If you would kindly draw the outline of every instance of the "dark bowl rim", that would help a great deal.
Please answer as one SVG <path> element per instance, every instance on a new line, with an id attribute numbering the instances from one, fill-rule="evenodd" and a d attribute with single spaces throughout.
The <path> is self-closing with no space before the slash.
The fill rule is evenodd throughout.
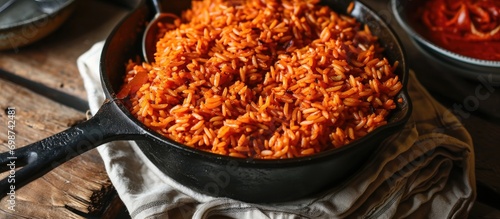
<path id="1" fill-rule="evenodd" d="M 391 0 L 391 7 L 393 14 L 400 25 L 406 32 L 409 36 L 419 42 L 423 45 L 428 47 L 432 50 L 443 55 L 448 58 L 452 59 L 456 61 L 463 62 L 480 67 L 484 67 L 499 68 L 500 66 L 500 61 L 488 60 L 474 58 L 462 55 L 445 49 L 435 44 L 428 40 L 420 34 L 413 28 L 406 21 L 400 14 L 400 6 L 399 2 L 405 0 Z"/>
<path id="2" fill-rule="evenodd" d="M 250 166 L 265 166 L 268 168 L 278 168 L 290 166 L 298 166 L 310 162 L 318 162 L 321 160 L 328 159 L 349 150 L 354 150 L 376 139 L 378 134 L 386 137 L 381 142 L 393 134 L 397 134 L 402 127 L 406 124 L 410 117 L 412 112 L 412 102 L 408 93 L 407 86 L 409 78 L 409 70 L 406 52 L 400 39 L 394 30 L 371 8 L 358 0 L 353 0 L 356 6 L 358 4 L 369 12 L 375 18 L 378 23 L 388 30 L 397 45 L 397 49 L 401 51 L 401 60 L 400 67 L 402 64 L 400 79 L 403 86 L 399 93 L 395 96 L 405 99 L 403 103 L 398 103 L 398 109 L 407 112 L 394 121 L 390 121 L 386 124 L 378 127 L 366 135 L 355 140 L 341 147 L 327 150 L 307 156 L 301 157 L 278 159 L 241 158 L 225 155 L 221 155 L 187 146 L 165 137 L 146 126 L 138 120 L 124 107 L 120 108 L 121 112 L 136 125 L 138 125 L 144 132 L 143 134 L 160 144 L 166 144 L 173 147 L 178 150 L 191 154 L 210 159 L 216 162 L 227 163 L 236 161 L 239 165 Z M 116 93 L 113 91 L 111 82 L 105 71 L 104 63 L 105 63 L 104 57 L 108 50 L 110 39 L 115 36 L 117 31 L 123 24 L 131 14 L 143 7 L 144 0 L 142 0 L 138 7 L 132 11 L 117 24 L 106 40 L 103 49 L 100 62 L 100 75 L 104 90 L 107 97 L 123 105 L 122 100 L 116 98 Z M 400 106 L 405 105 L 405 108 Z"/>
<path id="3" fill-rule="evenodd" d="M 41 20 L 47 18 L 51 19 L 50 18 L 56 15 L 70 6 L 78 0 L 64 0 L 61 5 L 57 9 L 50 13 L 42 13 L 37 16 L 31 18 L 16 22 L 6 25 L 0 26 L 0 32 L 5 31 L 16 28 L 25 26 L 30 24 Z M 61 1 L 63 0 L 59 0 L 57 1 Z"/>

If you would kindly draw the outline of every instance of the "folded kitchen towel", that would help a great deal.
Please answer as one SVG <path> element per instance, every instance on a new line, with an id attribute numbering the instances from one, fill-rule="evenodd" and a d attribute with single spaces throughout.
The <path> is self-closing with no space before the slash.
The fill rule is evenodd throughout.
<path id="1" fill-rule="evenodd" d="M 476 197 L 474 168 L 474 154 L 471 137 L 454 115 L 433 99 L 417 80 L 411 71 L 408 88 L 414 107 L 412 115 L 409 121 L 400 133 L 389 138 L 382 144 L 374 157 L 369 163 L 340 185 L 334 185 L 329 189 L 317 195 L 286 203 L 259 204 L 247 203 L 227 198 L 213 197 L 198 193 L 178 183 L 164 174 L 151 163 L 133 141 L 120 141 L 108 143 L 97 148 L 104 162 L 107 173 L 129 212 L 132 218 L 252 218 L 417 218 L 466 218 Z M 97 111 L 105 98 L 102 89 L 99 76 L 99 58 L 102 50 L 103 42 L 99 42 L 80 57 L 77 62 L 88 96 L 89 104 L 92 114 Z"/>

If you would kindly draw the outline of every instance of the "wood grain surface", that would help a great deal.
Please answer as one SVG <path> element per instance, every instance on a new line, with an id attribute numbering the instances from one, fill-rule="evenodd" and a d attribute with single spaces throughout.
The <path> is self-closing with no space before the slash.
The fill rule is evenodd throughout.
<path id="1" fill-rule="evenodd" d="M 12 214 L 29 218 L 77 218 L 72 210 L 84 213 L 91 213 L 102 210 L 105 206 L 98 200 L 92 200 L 91 197 L 111 191 L 112 186 L 103 167 L 103 163 L 96 151 L 94 150 L 77 157 L 67 162 L 40 178 L 22 188 L 16 190 L 16 212 L 12 212 L 5 203 L 7 197 L 2 200 L 0 215 L 6 216 Z M 4 152 L 9 150 L 6 145 L 8 127 L 5 121 L 9 120 L 5 110 L 9 107 L 15 107 L 15 143 L 19 147 L 42 139 L 61 131 L 86 119 L 85 113 L 77 111 L 38 95 L 24 88 L 0 79 L 0 87 L 2 87 L 2 98 L 0 98 L 0 107 L 2 111 L 0 118 L 3 122 L 0 128 L 0 141 L 3 145 L 0 150 Z"/>
<path id="2" fill-rule="evenodd" d="M 123 5 L 133 5 L 136 0 L 86 0 L 78 2 L 74 12 L 59 29 L 47 37 L 29 46 L 9 51 L 0 51 L 0 151 L 7 151 L 7 124 L 8 118 L 5 109 L 9 107 L 16 107 L 16 145 L 22 146 L 52 135 L 70 127 L 86 119 L 86 94 L 76 64 L 76 59 L 95 43 L 105 39 L 113 28 L 131 9 Z M 0 218 L 127 218 L 128 216 L 106 173 L 101 159 L 96 150 L 91 150 L 70 160 L 32 183 L 16 191 L 16 212 L 9 210 L 6 198 L 0 200 Z M 470 218 L 500 218 L 500 198 L 496 195 L 500 194 L 500 124 L 498 112 L 500 112 L 500 86 L 492 92 L 490 97 L 482 102 L 477 110 L 469 111 L 469 116 L 460 119 L 473 138 L 476 158 L 476 176 L 478 183 L 478 200 L 471 213 Z M 361 0 L 375 9 L 379 15 L 389 22 L 399 35 L 406 49 L 411 66 L 424 86 L 446 107 L 452 109 L 453 105 L 462 103 L 469 96 L 474 94 L 478 82 L 457 77 L 451 72 L 429 66 L 429 60 L 419 54 L 393 16 L 389 1 L 383 0 Z M 117 212 L 125 213 L 118 216 Z"/>
<path id="3" fill-rule="evenodd" d="M 0 69 L 7 70 L 29 80 L 38 82 L 46 86 L 82 99 L 87 99 L 85 90 L 76 65 L 77 58 L 86 51 L 94 44 L 99 41 L 105 40 L 113 28 L 130 10 L 103 0 L 76 1 L 76 7 L 72 14 L 62 26 L 50 35 L 43 39 L 28 46 L 8 51 L 2 51 L 0 54 Z"/>
<path id="4" fill-rule="evenodd" d="M 77 58 L 91 47 L 94 43 L 104 40 L 115 25 L 131 10 L 109 1 L 87 0 L 89 1 L 77 1 L 77 6 L 66 22 L 49 36 L 31 45 L 13 50 L 0 52 L 0 86 L 2 90 L 0 96 L 0 152 L 7 151 L 7 117 L 6 108 L 15 106 L 16 112 L 16 145 L 20 147 L 60 132 L 86 119 L 85 111 L 88 107 L 86 101 L 86 93 L 76 65 Z M 8 208 L 7 198 L 0 200 L 0 218 L 68 218 L 113 217 L 122 206 L 121 202 L 116 202 L 116 193 L 105 171 L 103 162 L 96 150 L 91 150 L 64 163 L 47 174 L 16 191 L 16 203 L 15 212 Z"/>

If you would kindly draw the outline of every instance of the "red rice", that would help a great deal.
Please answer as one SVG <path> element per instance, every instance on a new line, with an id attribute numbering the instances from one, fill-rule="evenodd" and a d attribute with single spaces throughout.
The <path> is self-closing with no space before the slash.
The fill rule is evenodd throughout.
<path id="1" fill-rule="evenodd" d="M 389 111 L 395 108 L 394 97 L 403 86 L 394 72 L 397 62 L 392 65 L 382 55 L 382 49 L 367 26 L 363 26 L 352 17 L 335 13 L 328 7 L 319 5 L 317 0 L 262 1 L 258 0 L 204 0 L 192 2 L 192 9 L 186 11 L 172 24 L 162 24 L 164 36 L 158 41 L 155 62 L 150 63 L 132 62 L 128 63 L 125 85 L 131 86 L 134 77 L 140 74 L 147 74 L 147 80 L 136 88 L 124 90 L 131 100 L 131 112 L 145 125 L 169 138 L 189 146 L 223 155 L 269 159 L 300 157 L 343 146 L 385 124 Z"/>

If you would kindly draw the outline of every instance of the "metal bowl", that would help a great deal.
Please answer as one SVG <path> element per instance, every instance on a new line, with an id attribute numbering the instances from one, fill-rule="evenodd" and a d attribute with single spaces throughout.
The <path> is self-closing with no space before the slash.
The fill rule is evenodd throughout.
<path id="1" fill-rule="evenodd" d="M 0 8 L 5 7 L 0 12 L 0 50 L 16 49 L 28 45 L 41 39 L 53 32 L 70 16 L 75 7 L 75 0 L 4 0 L 0 0 Z"/>
<path id="2" fill-rule="evenodd" d="M 410 37 L 413 44 L 432 62 L 440 68 L 449 70 L 459 76 L 475 80 L 481 75 L 486 75 L 500 79 L 500 61 L 485 60 L 469 57 L 450 51 L 435 44 L 423 34 L 419 31 L 427 28 L 420 22 L 416 22 L 412 20 L 412 16 L 418 10 L 415 10 L 428 0 L 391 0 L 391 7 L 397 21 Z"/>

